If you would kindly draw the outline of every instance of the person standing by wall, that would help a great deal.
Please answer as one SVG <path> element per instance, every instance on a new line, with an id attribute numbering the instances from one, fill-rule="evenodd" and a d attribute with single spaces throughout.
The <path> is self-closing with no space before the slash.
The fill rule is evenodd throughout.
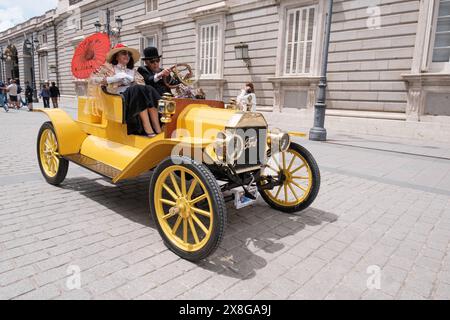
<path id="1" fill-rule="evenodd" d="M 42 97 L 44 105 L 44 108 L 50 108 L 50 92 L 47 86 L 47 85 L 44 84 L 40 93 L 40 97 Z"/>
<path id="2" fill-rule="evenodd" d="M 26 81 L 25 94 L 25 99 L 27 103 L 28 109 L 30 112 L 33 111 L 33 95 L 34 91 L 32 87 L 30 85 L 29 81 Z"/>
<path id="3" fill-rule="evenodd" d="M 250 82 L 246 84 L 246 85 L 242 90 L 240 94 L 237 98 L 237 102 L 241 109 L 244 111 L 256 112 L 256 97 L 253 83 Z"/>
<path id="4" fill-rule="evenodd" d="M 2 82 L 4 81 L 0 80 L 0 107 L 3 107 L 6 113 L 7 112 L 9 111 L 9 110 L 6 99 L 6 85 Z"/>
<path id="5" fill-rule="evenodd" d="M 52 82 L 49 91 L 50 91 L 50 95 L 52 102 L 54 108 L 58 108 L 58 101 L 60 98 L 60 91 L 58 87 L 57 87 L 55 82 Z"/>
<path id="6" fill-rule="evenodd" d="M 8 94 L 9 92 L 9 97 L 10 105 L 14 106 L 16 110 L 17 109 L 21 109 L 20 108 L 18 100 L 18 87 L 15 81 L 15 80 L 12 79 L 9 86 L 7 88 Z"/>
<path id="7" fill-rule="evenodd" d="M 22 99 L 22 94 L 23 90 L 21 85 L 20 84 L 20 80 L 18 79 L 16 79 L 17 90 L 17 94 L 18 102 L 19 109 L 24 106 L 26 106 L 26 102 Z"/>

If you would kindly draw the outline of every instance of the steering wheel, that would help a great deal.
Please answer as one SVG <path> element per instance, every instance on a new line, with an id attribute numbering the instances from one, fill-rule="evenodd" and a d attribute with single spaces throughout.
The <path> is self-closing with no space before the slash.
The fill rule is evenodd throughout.
<path id="1" fill-rule="evenodd" d="M 192 71 L 192 67 L 188 64 L 176 64 L 170 68 L 170 77 L 163 77 L 163 81 L 166 86 L 171 89 L 175 89 L 181 84 L 188 86 L 192 85 L 194 82 L 194 76 Z"/>

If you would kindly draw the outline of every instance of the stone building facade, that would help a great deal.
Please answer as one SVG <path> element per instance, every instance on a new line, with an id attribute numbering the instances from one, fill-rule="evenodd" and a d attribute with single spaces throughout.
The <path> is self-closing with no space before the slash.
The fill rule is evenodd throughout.
<path id="1" fill-rule="evenodd" d="M 95 21 L 105 22 L 105 8 L 111 9 L 112 20 L 119 15 L 124 20 L 120 41 L 142 50 L 147 45 L 156 45 L 163 56 L 163 66 L 170 66 L 176 63 L 190 63 L 194 68 L 200 84 L 210 98 L 227 100 L 237 95 L 245 82 L 250 81 L 256 84 L 259 109 L 278 111 L 301 109 L 312 110 L 316 97 L 326 16 L 326 0 L 123 0 L 60 0 L 57 8 L 10 29 L 0 33 L 0 45 L 9 56 L 1 66 L 3 78 L 12 75 L 23 80 L 31 80 L 33 56 L 35 77 L 38 84 L 48 80 L 58 81 L 64 95 L 74 95 L 84 84 L 71 76 L 70 63 L 76 45 L 95 30 Z M 334 0 L 329 65 L 328 105 L 330 114 L 347 116 L 418 121 L 443 121 L 449 123 L 450 107 L 450 0 Z M 26 38 L 37 38 L 40 42 L 33 55 L 24 44 Z M 249 60 L 236 58 L 241 47 L 248 48 Z M 17 53 L 11 58 L 11 49 Z"/>

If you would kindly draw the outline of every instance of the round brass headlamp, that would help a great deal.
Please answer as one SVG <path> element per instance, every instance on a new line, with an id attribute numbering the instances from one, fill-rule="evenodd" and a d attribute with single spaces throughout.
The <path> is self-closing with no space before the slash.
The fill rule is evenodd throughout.
<path id="1" fill-rule="evenodd" d="M 214 150 L 217 156 L 218 160 L 224 163 L 226 162 L 231 164 L 238 160 L 242 155 L 244 151 L 245 146 L 242 137 L 236 134 L 229 132 L 218 132 L 216 140 L 214 144 Z"/>
<path id="2" fill-rule="evenodd" d="M 284 132 L 277 128 L 275 128 L 269 132 L 268 139 L 268 144 L 272 149 L 274 151 L 286 152 L 289 149 L 291 141 L 290 137 L 288 133 Z"/>

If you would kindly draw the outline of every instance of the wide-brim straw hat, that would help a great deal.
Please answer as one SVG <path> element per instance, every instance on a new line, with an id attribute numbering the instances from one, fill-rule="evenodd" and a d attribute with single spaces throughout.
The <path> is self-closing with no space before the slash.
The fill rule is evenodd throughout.
<path id="1" fill-rule="evenodd" d="M 111 63 L 114 56 L 118 53 L 122 51 L 126 51 L 130 53 L 135 63 L 140 60 L 140 54 L 138 50 L 131 48 L 123 44 L 118 44 L 107 54 L 106 61 L 110 63 Z"/>

